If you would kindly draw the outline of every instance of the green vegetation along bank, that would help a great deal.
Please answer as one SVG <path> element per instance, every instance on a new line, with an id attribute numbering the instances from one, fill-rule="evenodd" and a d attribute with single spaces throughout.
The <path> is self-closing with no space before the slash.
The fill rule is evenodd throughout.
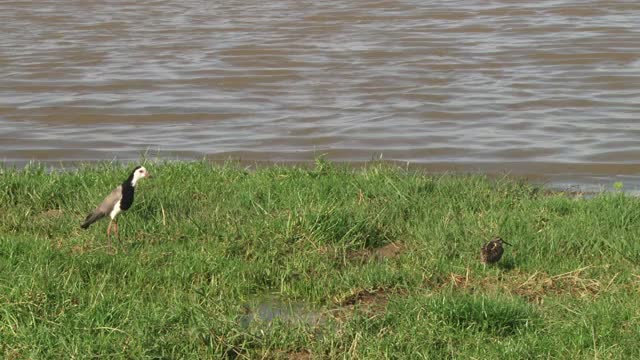
<path id="1" fill-rule="evenodd" d="M 131 165 L 96 164 L 69 171 L 49 171 L 35 165 L 19 170 L 0 168 L 0 350 L 5 359 L 93 357 L 124 358 L 271 358 L 275 359 L 482 358 L 640 358 L 640 199 L 616 191 L 589 198 L 552 192 L 512 179 L 489 179 L 478 176 L 424 174 L 373 163 L 357 171 L 319 160 L 314 168 L 278 167 L 248 170 L 236 165 L 214 165 L 204 162 L 145 164 L 155 178 L 139 183 L 133 207 L 118 218 L 121 239 L 108 249 L 105 235 L 108 220 L 102 220 L 86 230 L 78 228 L 86 214 L 129 174 Z M 482 266 L 478 249 L 496 234 L 512 244 L 498 264 Z"/>

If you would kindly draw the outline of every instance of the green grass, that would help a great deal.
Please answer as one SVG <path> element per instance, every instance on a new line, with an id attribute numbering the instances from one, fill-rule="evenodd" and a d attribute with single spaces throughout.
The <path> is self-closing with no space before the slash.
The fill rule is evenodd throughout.
<path id="1" fill-rule="evenodd" d="M 249 171 L 235 165 L 212 165 L 205 162 L 147 164 L 155 178 L 139 182 L 133 207 L 119 218 L 121 242 L 115 241 L 117 251 L 106 247 L 106 219 L 85 230 L 78 228 L 84 217 L 130 170 L 127 165 L 96 164 L 71 171 L 48 172 L 38 165 L 19 170 L 0 167 L 0 350 L 6 359 L 92 357 L 137 358 L 484 358 L 640 358 L 640 199 L 616 192 L 585 199 L 548 191 L 511 179 L 492 180 L 479 176 L 427 175 L 378 164 L 355 170 L 318 160 L 316 168 L 272 167 Z M 479 246 L 495 234 L 512 243 L 499 265 L 483 267 L 479 260 Z M 395 243 L 396 252 L 383 252 Z"/>

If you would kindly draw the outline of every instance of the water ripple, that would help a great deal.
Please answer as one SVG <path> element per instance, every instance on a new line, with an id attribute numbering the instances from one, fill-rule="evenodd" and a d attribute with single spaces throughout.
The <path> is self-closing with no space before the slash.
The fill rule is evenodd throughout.
<path id="1" fill-rule="evenodd" d="M 306 1 L 139 2 L 102 0 L 91 2 L 0 2 L 0 31 L 12 35 L 0 37 L 0 157 L 7 162 L 118 159 L 135 159 L 148 148 L 168 156 L 225 158 L 232 157 L 260 161 L 304 161 L 322 152 L 337 160 L 362 161 L 381 154 L 388 159 L 443 166 L 543 173 L 563 173 L 569 165 L 579 168 L 578 174 L 630 175 L 636 172 L 640 145 L 640 41 L 640 3 L 621 1 L 542 1 L 528 4 L 504 0 L 491 2 L 353 1 L 312 2 Z"/>

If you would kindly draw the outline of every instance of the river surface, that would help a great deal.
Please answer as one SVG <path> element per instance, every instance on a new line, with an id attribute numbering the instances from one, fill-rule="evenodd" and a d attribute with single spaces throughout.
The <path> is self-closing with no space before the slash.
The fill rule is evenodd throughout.
<path id="1" fill-rule="evenodd" d="M 175 1 L 51 1 L 0 1 L 0 160 L 7 164 L 21 164 L 33 160 L 54 164 L 83 161 L 140 159 L 141 154 L 168 159 L 239 159 L 250 162 L 304 162 L 322 154 L 334 161 L 361 162 L 380 157 L 437 171 L 509 173 L 575 184 L 609 184 L 618 180 L 640 188 L 640 1 L 520 1 L 516 0 L 412 1 L 305 1 L 301 0 Z"/>

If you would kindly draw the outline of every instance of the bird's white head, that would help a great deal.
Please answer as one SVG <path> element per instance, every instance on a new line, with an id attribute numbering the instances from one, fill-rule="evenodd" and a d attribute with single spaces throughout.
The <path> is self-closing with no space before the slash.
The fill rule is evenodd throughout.
<path id="1" fill-rule="evenodd" d="M 137 166 L 134 170 L 132 174 L 131 185 L 134 186 L 136 185 L 137 181 L 143 178 L 150 177 L 150 175 L 146 168 L 142 166 Z"/>

